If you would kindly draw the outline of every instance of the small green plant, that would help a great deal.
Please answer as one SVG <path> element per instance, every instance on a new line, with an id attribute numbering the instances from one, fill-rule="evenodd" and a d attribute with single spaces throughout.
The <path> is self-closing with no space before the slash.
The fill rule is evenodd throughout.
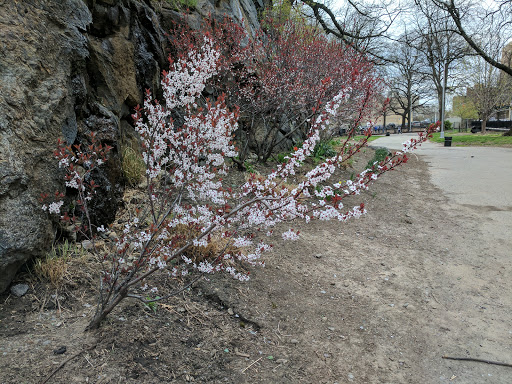
<path id="1" fill-rule="evenodd" d="M 144 304 L 145 307 L 149 309 L 155 313 L 157 312 L 158 303 L 156 301 L 157 300 L 161 298 L 158 296 L 154 298 L 155 301 L 146 301 Z M 147 296 L 146 299 L 147 300 L 151 300 L 151 297 Z"/>
<path id="2" fill-rule="evenodd" d="M 290 155 L 287 153 L 281 153 L 277 154 L 277 162 L 282 164 L 286 162 L 287 158 Z"/>
<path id="3" fill-rule="evenodd" d="M 142 180 L 145 174 L 146 167 L 142 157 L 140 153 L 135 149 L 131 146 L 125 146 L 122 151 L 122 167 L 123 173 L 128 184 L 132 186 L 138 185 Z"/>
<path id="4" fill-rule="evenodd" d="M 444 128 L 447 132 L 448 131 L 452 129 L 452 124 L 449 120 L 445 120 L 444 123 Z"/>
<path id="5" fill-rule="evenodd" d="M 389 154 L 389 152 L 387 148 L 377 148 L 375 151 L 374 157 L 369 161 L 366 167 L 367 169 L 371 169 L 374 167 L 374 163 L 376 162 L 380 163 L 382 161 L 386 159 L 386 158 Z"/>
<path id="6" fill-rule="evenodd" d="M 252 164 L 247 161 L 244 162 L 244 167 L 246 171 L 246 172 L 251 173 L 257 173 L 256 169 L 255 169 L 253 164 Z"/>
<path id="7" fill-rule="evenodd" d="M 327 158 L 335 156 L 337 152 L 335 150 L 332 143 L 324 141 L 319 141 L 321 142 L 318 142 L 314 149 L 313 153 L 313 157 L 320 160 L 323 160 Z"/>

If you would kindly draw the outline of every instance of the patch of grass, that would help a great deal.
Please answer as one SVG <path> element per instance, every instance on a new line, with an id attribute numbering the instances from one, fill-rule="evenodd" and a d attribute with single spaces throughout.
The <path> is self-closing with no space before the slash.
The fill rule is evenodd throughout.
<path id="1" fill-rule="evenodd" d="M 379 163 L 385 159 L 389 154 L 389 153 L 388 149 L 384 148 L 377 148 L 375 151 L 374 157 L 370 160 L 369 161 L 366 167 L 368 169 L 373 169 L 375 161 Z"/>
<path id="2" fill-rule="evenodd" d="M 337 137 L 328 141 L 319 141 L 316 145 L 313 151 L 309 157 L 315 165 L 325 161 L 325 159 L 336 156 L 336 155 L 341 148 L 342 144 L 346 138 L 341 138 Z M 289 157 L 293 152 L 302 147 L 302 143 L 299 143 L 290 150 L 290 152 L 285 152 L 279 153 L 273 157 L 276 162 L 280 163 L 284 163 L 289 160 L 285 157 Z M 349 159 L 341 164 L 345 169 L 352 166 L 353 160 Z"/>
<path id="3" fill-rule="evenodd" d="M 66 241 L 56 246 L 52 246 L 52 250 L 43 257 L 36 260 L 33 267 L 35 275 L 41 280 L 50 282 L 53 287 L 58 288 L 60 285 L 63 278 L 67 272 L 68 262 L 74 257 L 85 257 L 85 251 L 83 248 L 79 248 L 76 244 Z"/>
<path id="4" fill-rule="evenodd" d="M 467 146 L 512 146 L 512 136 L 504 136 L 500 133 L 490 133 L 484 134 L 478 133 L 474 134 L 470 133 L 460 133 L 457 131 L 445 131 L 445 137 L 447 136 L 452 137 L 452 145 Z M 436 132 L 430 140 L 434 142 L 443 143 L 444 139 L 440 138 L 440 133 Z"/>
<path id="5" fill-rule="evenodd" d="M 364 138 L 366 136 L 362 135 L 357 135 L 353 137 L 353 140 L 358 141 Z M 370 142 L 375 140 L 383 136 L 370 136 L 367 141 Z"/>
<path id="6" fill-rule="evenodd" d="M 277 162 L 283 164 L 288 160 L 287 157 L 289 157 L 289 153 L 278 153 L 276 159 Z"/>
<path id="7" fill-rule="evenodd" d="M 253 164 L 245 160 L 244 165 L 246 172 L 251 173 L 258 173 Z"/>
<path id="8" fill-rule="evenodd" d="M 126 180 L 129 185 L 134 186 L 138 185 L 142 180 L 145 175 L 146 167 L 142 157 L 139 151 L 132 146 L 127 146 L 122 149 L 122 169 Z"/>
<path id="9" fill-rule="evenodd" d="M 332 142 L 321 141 L 316 144 L 316 145 L 313 151 L 312 156 L 316 159 L 323 160 L 327 158 L 335 156 L 337 154 L 336 150 L 335 150 Z"/>
<path id="10" fill-rule="evenodd" d="M 154 3 L 159 3 L 160 7 L 164 7 L 164 5 L 178 11 L 181 10 L 191 9 L 195 9 L 197 6 L 197 0 L 153 0 Z"/>

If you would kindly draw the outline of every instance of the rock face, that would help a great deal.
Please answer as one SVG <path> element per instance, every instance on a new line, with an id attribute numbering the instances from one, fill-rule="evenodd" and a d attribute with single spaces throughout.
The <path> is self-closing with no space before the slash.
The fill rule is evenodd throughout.
<path id="1" fill-rule="evenodd" d="M 0 293 L 8 287 L 18 268 L 30 258 L 44 254 L 56 237 L 56 226 L 42 210 L 38 199 L 41 194 L 63 189 L 62 177 L 52 156 L 58 137 L 63 138 L 69 143 L 87 143 L 88 134 L 93 130 L 103 142 L 114 146 L 111 158 L 97 178 L 102 186 L 100 196 L 92 206 L 92 219 L 99 224 L 113 221 L 122 194 L 124 181 L 121 166 L 121 139 L 133 135 L 130 115 L 137 104 L 142 103 L 142 93 L 145 88 L 158 89 L 161 70 L 167 66 L 165 50 L 167 18 L 177 18 L 178 12 L 164 7 L 166 0 L 26 0 L 22 1 L 0 0 Z M 202 16 L 224 13 L 238 20 L 243 18 L 246 28 L 253 30 L 258 27 L 256 7 L 250 0 L 235 0 L 212 3 L 206 0 L 199 0 L 197 10 L 189 16 L 199 25 Z"/>

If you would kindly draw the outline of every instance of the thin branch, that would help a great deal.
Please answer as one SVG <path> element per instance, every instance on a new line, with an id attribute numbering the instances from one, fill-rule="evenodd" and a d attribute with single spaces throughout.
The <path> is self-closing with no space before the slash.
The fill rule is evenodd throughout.
<path id="1" fill-rule="evenodd" d="M 44 384 L 48 382 L 57 372 L 65 366 L 65 364 L 72 360 L 76 358 L 85 352 L 92 350 L 96 347 L 96 344 L 91 345 L 93 346 L 89 346 L 82 349 L 82 350 L 71 356 L 67 359 L 65 360 L 48 375 L 45 379 L 40 382 L 40 384 Z"/>
<path id="2" fill-rule="evenodd" d="M 126 297 L 134 298 L 139 300 L 143 302 L 145 304 L 147 304 L 164 300 L 170 297 L 171 297 L 175 296 L 189 288 L 191 286 L 205 276 L 201 274 L 181 288 L 170 293 L 162 297 L 160 297 L 153 299 L 148 300 L 139 295 L 129 294 Z"/>
<path id="3" fill-rule="evenodd" d="M 507 363 L 499 362 L 483 359 L 464 357 L 460 357 L 442 356 L 443 359 L 455 360 L 462 361 L 467 361 L 480 362 L 488 364 L 504 366 L 508 367 L 512 367 L 512 364 Z"/>
<path id="4" fill-rule="evenodd" d="M 475 51 L 475 52 L 491 65 L 499 69 L 512 76 L 512 67 L 507 66 L 501 63 L 494 59 L 485 52 L 484 52 L 482 48 L 476 44 L 474 40 L 468 35 L 466 31 L 462 25 L 460 13 L 459 9 L 454 5 L 454 0 L 450 0 L 449 3 L 445 1 L 438 1 L 449 13 L 451 17 L 457 26 L 458 32 L 465 40 Z"/>

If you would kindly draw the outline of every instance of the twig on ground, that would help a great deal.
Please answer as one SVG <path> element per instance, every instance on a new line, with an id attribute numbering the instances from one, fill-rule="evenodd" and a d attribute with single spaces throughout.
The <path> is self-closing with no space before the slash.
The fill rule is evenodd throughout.
<path id="1" fill-rule="evenodd" d="M 240 372 L 243 373 L 252 366 L 258 362 L 264 357 L 262 356 L 256 360 L 249 365 Z"/>
<path id="2" fill-rule="evenodd" d="M 250 355 L 239 351 L 238 348 L 235 347 L 235 355 L 238 356 L 246 358 L 249 358 L 250 356 Z"/>
<path id="3" fill-rule="evenodd" d="M 3 304 L 6 304 L 9 299 L 11 298 L 11 294 L 9 294 L 5 300 Z"/>
<path id="4" fill-rule="evenodd" d="M 85 359 L 92 368 L 94 368 L 94 366 L 90 361 L 87 356 L 86 354 L 84 357 Z"/>
<path id="5" fill-rule="evenodd" d="M 60 304 L 58 292 L 56 289 L 55 294 L 56 302 L 58 310 L 57 312 L 59 316 L 59 318 L 62 314 L 62 310 Z"/>
<path id="6" fill-rule="evenodd" d="M 41 316 L 41 312 L 42 313 L 47 302 L 47 299 L 46 292 L 43 298 L 43 301 L 40 307 L 39 312 L 39 316 Z"/>
<path id="7" fill-rule="evenodd" d="M 472 358 L 464 357 L 458 357 L 442 356 L 443 359 L 455 360 L 466 361 L 480 362 L 495 365 L 505 366 L 508 367 L 512 367 L 512 364 L 487 360 L 485 359 Z"/>
<path id="8" fill-rule="evenodd" d="M 40 382 L 40 384 L 44 384 L 48 382 L 59 370 L 65 366 L 65 364 L 79 356 L 85 352 L 92 350 L 96 347 L 96 343 L 92 345 L 87 347 L 82 349 L 82 350 L 71 356 L 67 359 L 65 360 L 47 376 L 44 380 Z"/>
<path id="9" fill-rule="evenodd" d="M 195 319 L 203 325 L 204 325 L 204 322 L 198 317 L 194 314 L 192 312 L 187 305 L 188 304 L 184 304 L 184 306 L 188 315 L 189 315 Z M 197 309 L 196 309 L 197 313 L 198 312 Z"/>
<path id="10" fill-rule="evenodd" d="M 441 305 L 441 304 L 435 295 L 432 288 L 431 289 L 431 295 L 436 302 Z"/>

